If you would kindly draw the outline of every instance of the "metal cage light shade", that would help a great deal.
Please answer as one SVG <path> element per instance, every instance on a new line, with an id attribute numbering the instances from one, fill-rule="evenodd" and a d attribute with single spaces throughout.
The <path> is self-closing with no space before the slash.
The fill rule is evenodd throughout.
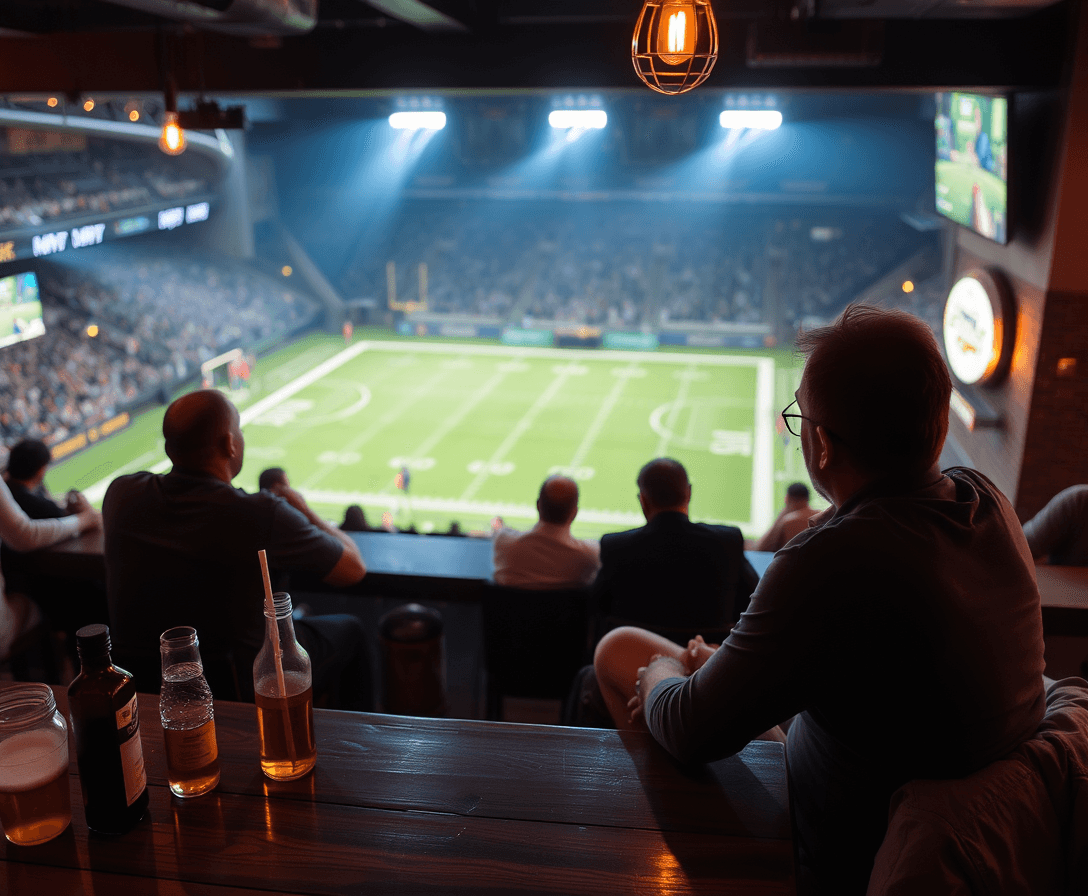
<path id="1" fill-rule="evenodd" d="M 634 33 L 632 43 L 632 60 L 636 73 L 652 90 L 669 95 L 684 93 L 704 82 L 716 63 L 718 51 L 718 29 L 709 0 L 645 0 Z"/>

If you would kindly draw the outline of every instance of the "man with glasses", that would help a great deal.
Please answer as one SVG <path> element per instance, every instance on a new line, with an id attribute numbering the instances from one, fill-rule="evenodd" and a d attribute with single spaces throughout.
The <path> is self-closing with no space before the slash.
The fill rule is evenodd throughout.
<path id="1" fill-rule="evenodd" d="M 645 726 L 675 757 L 686 762 L 714 760 L 734 753 L 762 732 L 787 720 L 791 792 L 804 893 L 863 894 L 886 827 L 891 794 L 910 779 L 963 777 L 981 768 L 1032 736 L 1044 714 L 1042 621 L 1030 552 L 1010 503 L 986 477 L 967 468 L 939 469 L 938 460 L 947 430 L 951 380 L 930 328 L 907 313 L 854 304 L 831 325 L 800 335 L 797 348 L 808 357 L 795 404 L 782 415 L 798 438 L 812 484 L 831 505 L 774 557 L 740 620 L 719 649 L 694 640 L 685 651 L 636 628 L 618 629 L 601 640 L 595 662 L 602 693 L 619 728 Z"/>

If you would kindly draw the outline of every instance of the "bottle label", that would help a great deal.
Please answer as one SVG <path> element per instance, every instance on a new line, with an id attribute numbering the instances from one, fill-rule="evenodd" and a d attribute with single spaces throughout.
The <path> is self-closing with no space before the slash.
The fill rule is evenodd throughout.
<path id="1" fill-rule="evenodd" d="M 140 737 L 137 699 L 135 694 L 126 705 L 116 710 L 115 714 L 123 773 L 125 784 L 127 805 L 132 805 L 146 788 L 146 775 L 142 750 L 142 742 Z"/>
<path id="2" fill-rule="evenodd" d="M 196 769 L 201 768 L 215 761 L 218 755 L 213 718 L 194 729 L 173 729 L 168 737 L 168 752 L 171 763 L 181 769 Z"/>

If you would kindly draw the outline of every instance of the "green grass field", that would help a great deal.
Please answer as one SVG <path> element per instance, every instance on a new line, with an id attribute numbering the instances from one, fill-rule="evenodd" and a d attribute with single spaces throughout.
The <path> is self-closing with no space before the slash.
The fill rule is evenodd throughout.
<path id="1" fill-rule="evenodd" d="M 42 316 L 42 306 L 39 300 L 12 305 L 5 308 L 0 308 L 0 340 L 10 341 L 16 335 L 15 324 L 17 319 L 23 321 L 25 326 L 28 322 L 37 331 L 36 336 L 45 331 L 41 322 Z"/>
<path id="2" fill-rule="evenodd" d="M 972 192 L 973 186 L 977 183 L 981 190 L 983 203 L 990 211 L 1006 209 L 1007 195 L 1006 185 L 998 176 L 966 162 L 939 159 L 936 163 L 937 183 L 944 186 L 946 191 L 940 198 L 949 204 L 942 211 L 964 226 L 971 226 Z"/>
<path id="3" fill-rule="evenodd" d="M 693 483 L 692 518 L 738 525 L 751 537 L 769 527 L 789 481 L 807 480 L 798 442 L 776 430 L 777 415 L 792 398 L 801 367 L 789 352 L 715 353 L 673 352 L 639 353 L 518 348 L 488 344 L 379 338 L 357 341 L 346 349 L 341 338 L 318 334 L 259 360 L 249 389 L 232 395 L 241 412 L 246 443 L 245 466 L 235 484 L 253 491 L 261 468 L 284 466 L 292 482 L 324 517 L 339 520 L 347 503 L 361 503 L 373 525 L 388 510 L 399 527 L 413 523 L 422 531 L 445 528 L 454 518 L 466 529 L 485 529 L 496 514 L 515 527 L 532 525 L 539 482 L 552 471 L 574 475 L 582 491 L 575 533 L 590 536 L 642 524 L 634 479 L 641 464 L 654 456 L 671 455 L 685 464 Z M 79 487 L 97 504 L 114 476 L 139 469 L 168 470 L 160 435 L 162 408 L 140 416 L 129 428 L 51 469 L 47 485 L 56 493 Z M 408 496 L 395 487 L 395 476 L 403 464 L 412 472 Z"/>

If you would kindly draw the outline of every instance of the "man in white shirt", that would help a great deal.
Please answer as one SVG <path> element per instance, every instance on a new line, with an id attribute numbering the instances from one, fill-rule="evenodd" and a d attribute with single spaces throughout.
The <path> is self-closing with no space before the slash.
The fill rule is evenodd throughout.
<path id="1" fill-rule="evenodd" d="M 595 579 L 599 564 L 599 543 L 574 538 L 569 530 L 578 510 L 578 486 L 571 478 L 551 475 L 542 485 L 537 502 L 539 522 L 527 533 L 504 527 L 495 535 L 493 547 L 494 581 L 503 586 L 534 589 L 558 589 L 587 586 Z"/>

